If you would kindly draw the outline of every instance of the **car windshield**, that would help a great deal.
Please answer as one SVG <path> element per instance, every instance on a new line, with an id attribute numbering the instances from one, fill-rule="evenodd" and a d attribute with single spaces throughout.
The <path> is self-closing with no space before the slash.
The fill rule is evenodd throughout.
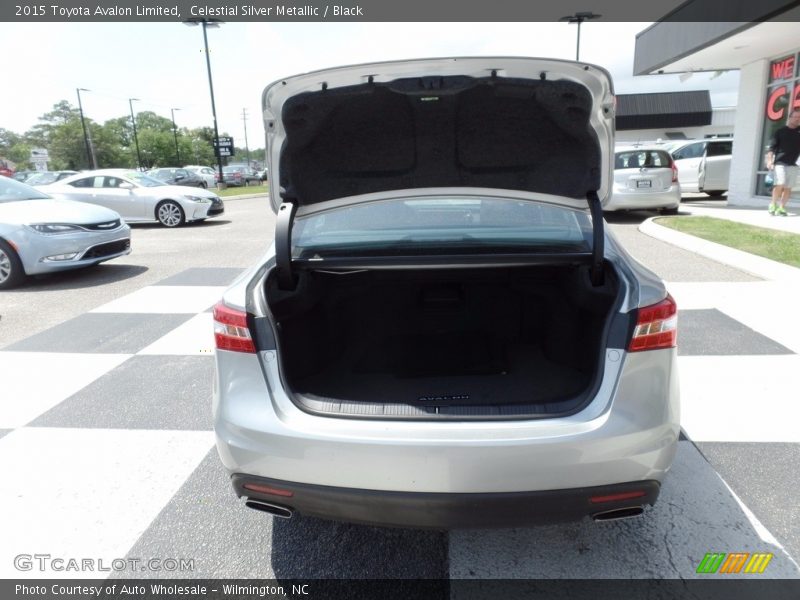
<path id="1" fill-rule="evenodd" d="M 52 183 L 58 180 L 58 173 L 54 172 L 43 172 L 32 175 L 24 181 L 30 185 L 44 185 Z"/>
<path id="2" fill-rule="evenodd" d="M 155 178 L 139 172 L 134 171 L 124 172 L 124 177 L 125 177 L 137 184 L 144 187 L 151 187 L 164 186 L 165 183 Z"/>
<path id="3" fill-rule="evenodd" d="M 592 231 L 589 217 L 581 211 L 530 201 L 494 198 L 441 197 L 425 199 L 399 199 L 362 204 L 297 218 L 293 230 L 293 256 L 297 258 L 332 256 L 345 252 L 349 254 L 399 254 L 504 252 L 586 252 L 591 250 Z"/>
<path id="4" fill-rule="evenodd" d="M 10 178 L 0 176 L 0 203 L 7 203 L 16 201 L 29 200 L 50 199 L 50 197 L 42 192 L 30 186 Z"/>

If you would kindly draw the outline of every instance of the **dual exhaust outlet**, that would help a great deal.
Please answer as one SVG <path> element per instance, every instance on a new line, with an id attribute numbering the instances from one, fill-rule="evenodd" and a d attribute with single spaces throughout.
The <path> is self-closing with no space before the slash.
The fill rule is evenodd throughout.
<path id="1" fill-rule="evenodd" d="M 290 508 L 254 499 L 247 499 L 245 505 L 250 508 L 271 514 L 274 516 L 282 518 L 289 519 L 293 516 L 294 511 Z"/>
<path id="2" fill-rule="evenodd" d="M 642 515 L 644 510 L 642 506 L 629 507 L 600 512 L 592 515 L 592 519 L 596 522 L 607 521 L 612 521 L 636 517 Z M 276 517 L 288 519 L 292 518 L 294 513 L 293 509 L 287 507 L 253 499 L 247 499 L 245 505 L 252 509 L 268 513 Z"/>

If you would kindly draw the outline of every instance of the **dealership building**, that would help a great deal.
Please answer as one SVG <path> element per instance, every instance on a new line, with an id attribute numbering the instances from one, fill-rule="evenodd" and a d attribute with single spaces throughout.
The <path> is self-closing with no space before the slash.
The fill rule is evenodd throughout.
<path id="1" fill-rule="evenodd" d="M 766 0 L 741 6 L 737 3 L 720 4 L 714 0 L 691 0 L 637 35 L 634 63 L 634 75 L 643 75 L 726 71 L 735 69 L 741 71 L 734 125 L 734 139 L 728 200 L 730 206 L 766 207 L 769 201 L 770 188 L 766 180 L 764 157 L 773 133 L 786 122 L 789 112 L 794 108 L 800 108 L 800 8 L 797 3 L 784 0 Z M 800 184 L 793 189 L 790 206 L 800 207 Z M 715 13 L 718 20 L 722 14 L 729 22 L 712 21 Z"/>

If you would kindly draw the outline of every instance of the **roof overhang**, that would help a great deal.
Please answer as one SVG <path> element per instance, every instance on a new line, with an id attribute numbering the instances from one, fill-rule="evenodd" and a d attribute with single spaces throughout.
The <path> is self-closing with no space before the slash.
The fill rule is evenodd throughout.
<path id="1" fill-rule="evenodd" d="M 728 3 L 719 6 L 719 0 L 691 0 L 637 35 L 634 60 L 634 75 L 729 70 L 733 70 L 765 57 L 774 56 L 798 45 L 797 30 L 800 19 L 800 1 L 764 0 L 757 3 Z M 718 9 L 717 15 L 724 15 L 730 21 L 716 22 L 704 17 Z M 691 23 L 690 18 L 698 19 Z"/>

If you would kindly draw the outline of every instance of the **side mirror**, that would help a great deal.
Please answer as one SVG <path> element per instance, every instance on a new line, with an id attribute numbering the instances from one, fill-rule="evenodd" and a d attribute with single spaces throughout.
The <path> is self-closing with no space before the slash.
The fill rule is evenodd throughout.
<path id="1" fill-rule="evenodd" d="M 179 175 L 181 174 L 177 175 L 176 174 L 175 181 L 179 181 L 184 179 L 185 178 L 184 175 Z"/>
<path id="2" fill-rule="evenodd" d="M 130 183 L 126 182 L 122 182 L 118 187 L 122 189 L 130 190 L 134 189 L 134 185 Z"/>

